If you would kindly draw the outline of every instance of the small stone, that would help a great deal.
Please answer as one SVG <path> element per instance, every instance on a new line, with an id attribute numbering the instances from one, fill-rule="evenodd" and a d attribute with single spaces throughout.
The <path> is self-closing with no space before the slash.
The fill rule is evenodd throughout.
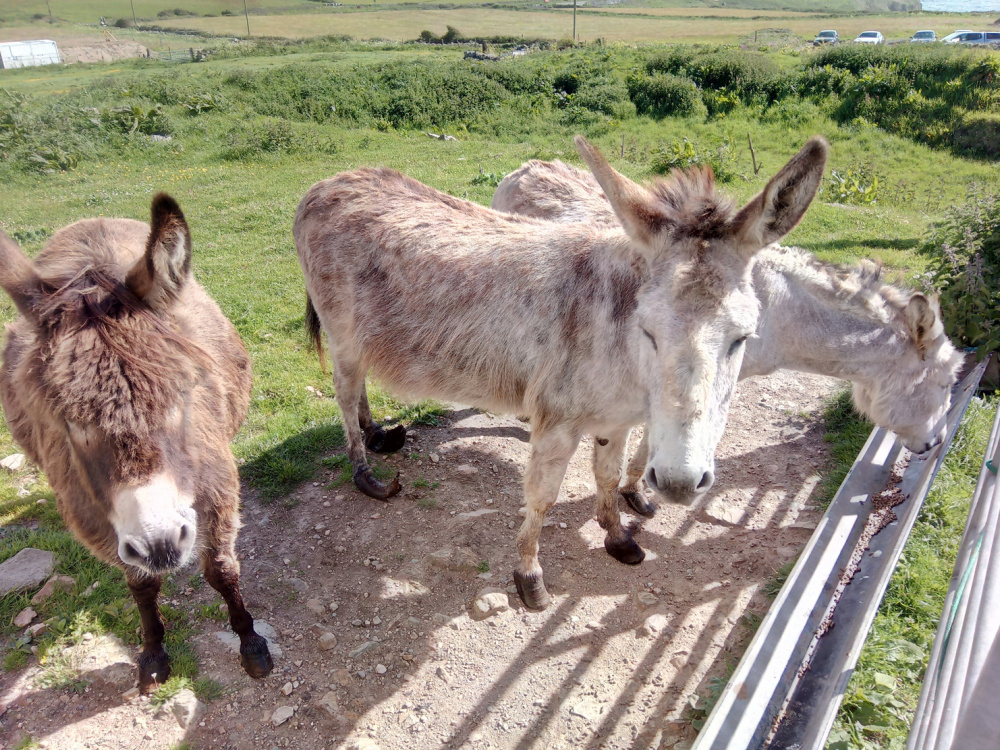
<path id="1" fill-rule="evenodd" d="M 336 648 L 337 644 L 337 637 L 331 632 L 321 635 L 318 642 L 318 646 L 321 651 L 327 651 Z"/>
<path id="2" fill-rule="evenodd" d="M 450 676 L 443 666 L 438 666 L 435 672 L 436 676 L 448 685 L 450 682 Z"/>
<path id="3" fill-rule="evenodd" d="M 655 637 L 668 630 L 668 620 L 666 616 L 662 614 L 656 613 L 647 617 L 643 624 L 639 629 L 640 636 L 647 637 Z"/>
<path id="4" fill-rule="evenodd" d="M 140 693 L 138 686 L 135 686 L 122 693 L 122 697 L 127 701 L 133 700 L 138 697 L 139 697 Z"/>
<path id="5" fill-rule="evenodd" d="M 379 647 L 379 643 L 374 641 L 367 641 L 360 646 L 350 651 L 349 655 L 352 659 L 356 659 L 363 654 Z"/>
<path id="6" fill-rule="evenodd" d="M 191 726 L 196 723 L 205 710 L 204 704 L 198 700 L 194 692 L 189 689 L 181 689 L 170 701 L 170 710 L 173 714 L 182 729 L 187 729 Z"/>
<path id="7" fill-rule="evenodd" d="M 377 626 L 381 624 L 382 622 L 381 618 L 377 616 L 375 616 L 372 620 L 372 624 Z"/>
<path id="8" fill-rule="evenodd" d="M 459 513 L 454 517 L 457 519 L 468 519 L 477 518 L 485 515 L 498 513 L 498 509 L 477 509 L 479 510 Z"/>
<path id="9" fill-rule="evenodd" d="M 346 552 L 346 547 L 339 545 L 338 545 L 334 547 L 334 551 L 338 553 L 342 553 Z"/>
<path id="10" fill-rule="evenodd" d="M 434 463 L 438 463 L 440 459 L 439 455 L 433 452 L 429 454 L 430 461 Z"/>
<path id="11" fill-rule="evenodd" d="M 711 504 L 704 509 L 703 513 L 711 523 L 720 524 L 728 526 L 739 526 L 743 518 L 744 512 L 743 508 L 729 500 L 721 497 L 719 500 Z"/>
<path id="12" fill-rule="evenodd" d="M 11 473 L 17 472 L 24 468 L 27 462 L 26 456 L 21 453 L 16 453 L 8 456 L 1 460 L 0 461 L 0 467 L 2 467 Z"/>
<path id="13" fill-rule="evenodd" d="M 13 623 L 15 627 L 22 628 L 30 624 L 37 614 L 33 608 L 27 607 L 20 612 L 14 619 Z"/>
<path id="14" fill-rule="evenodd" d="M 432 565 L 452 570 L 469 572 L 477 570 L 481 559 L 467 547 L 460 547 L 456 548 L 444 548 L 431 553 L 429 559 Z"/>
<path id="15" fill-rule="evenodd" d="M 557 526 L 561 529 L 567 529 L 568 527 L 566 523 L 564 522 L 560 522 Z"/>
<path id="16" fill-rule="evenodd" d="M 309 611 L 318 616 L 322 616 L 326 614 L 326 609 L 322 602 L 318 599 L 313 598 L 306 601 L 305 606 Z"/>
<path id="17" fill-rule="evenodd" d="M 339 603 L 335 602 L 331 602 L 328 606 L 329 611 L 332 613 L 337 611 L 339 607 Z"/>
<path id="18" fill-rule="evenodd" d="M 352 684 L 353 680 L 351 673 L 348 669 L 341 668 L 334 671 L 332 677 L 334 683 L 341 686 L 347 686 Z"/>
<path id="19" fill-rule="evenodd" d="M 76 581 L 72 576 L 64 575 L 53 575 L 45 584 L 31 599 L 31 604 L 35 605 L 43 602 L 56 591 L 73 591 L 76 585 Z"/>
<path id="20" fill-rule="evenodd" d="M 509 601 L 506 593 L 495 589 L 484 589 L 477 597 L 474 601 L 471 608 L 471 616 L 477 620 L 483 620 L 495 614 L 509 609 Z"/>
<path id="21" fill-rule="evenodd" d="M 290 696 L 293 691 L 293 686 L 291 682 L 286 682 L 279 691 L 286 696 Z"/>
<path id="22" fill-rule="evenodd" d="M 322 696 L 315 704 L 319 708 L 325 710 L 331 717 L 335 717 L 339 715 L 340 709 L 336 699 L 336 695 L 333 691 L 329 691 Z"/>
<path id="23" fill-rule="evenodd" d="M 291 706 L 280 706 L 272 713 L 271 720 L 272 726 L 276 727 L 281 725 L 288 721 L 294 714 L 294 708 Z"/>
<path id="24" fill-rule="evenodd" d="M 323 635 L 328 633 L 332 633 L 332 630 L 327 626 L 320 623 L 316 623 L 309 627 L 311 632 L 318 637 L 322 637 Z"/>
<path id="25" fill-rule="evenodd" d="M 595 721 L 601 717 L 604 707 L 592 698 L 585 698 L 570 708 L 570 714 L 574 716 L 579 717 L 591 722 Z"/>
<path id="26" fill-rule="evenodd" d="M 43 622 L 30 626 L 27 630 L 28 634 L 30 634 L 33 639 L 39 637 L 47 632 L 48 628 L 48 624 Z"/>
<path id="27" fill-rule="evenodd" d="M 455 473 L 463 477 L 471 477 L 478 474 L 479 470 L 475 467 L 469 464 L 462 464 L 454 468 Z"/>
<path id="28" fill-rule="evenodd" d="M 387 667 L 381 664 L 378 664 L 375 668 L 376 673 L 380 674 L 381 675 L 386 673 L 387 671 Z"/>
<path id="29" fill-rule="evenodd" d="M 55 557 L 52 552 L 29 548 L 25 548 L 12 557 L 0 564 L 0 598 L 12 592 L 19 592 L 37 586 L 50 577 L 55 569 Z"/>
<path id="30" fill-rule="evenodd" d="M 654 595 L 652 593 L 643 591 L 638 593 L 636 598 L 640 609 L 647 609 L 655 606 L 659 603 L 659 599 Z"/>
<path id="31" fill-rule="evenodd" d="M 295 578 L 288 578 L 287 580 L 297 592 L 302 593 L 308 590 L 309 584 L 305 581 L 301 579 Z"/>

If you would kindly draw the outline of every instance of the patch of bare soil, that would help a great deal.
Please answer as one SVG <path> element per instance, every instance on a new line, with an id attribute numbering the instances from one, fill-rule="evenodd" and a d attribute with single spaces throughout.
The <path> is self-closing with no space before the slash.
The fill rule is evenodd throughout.
<path id="1" fill-rule="evenodd" d="M 243 675 L 218 626 L 206 622 L 196 638 L 203 674 L 222 682 L 229 691 L 183 728 L 186 711 L 155 711 L 146 700 L 123 698 L 126 686 L 95 682 L 82 695 L 32 686 L 34 666 L 0 681 L 0 747 L 29 734 L 48 748 L 167 748 L 184 738 L 195 748 L 347 748 L 420 750 L 434 748 L 683 748 L 694 735 L 684 715 L 689 701 L 738 658 L 750 631 L 740 623 L 745 613 L 762 616 L 770 602 L 758 589 L 802 549 L 822 513 L 812 500 L 827 455 L 818 410 L 835 381 L 794 372 L 742 382 L 718 456 L 716 488 L 693 508 L 662 505 L 637 538 L 648 554 L 640 567 L 626 567 L 604 553 L 602 532 L 595 521 L 590 440 L 575 455 L 542 538 L 541 560 L 553 602 L 544 613 L 524 611 L 510 582 L 521 499 L 520 478 L 529 450 L 526 424 L 469 410 L 454 411 L 447 427 L 418 429 L 403 452 L 383 462 L 402 471 L 406 491 L 386 505 L 364 497 L 349 485 L 327 486 L 332 474 L 306 484 L 283 502 L 264 505 L 248 492 L 240 541 L 244 593 L 252 614 L 277 628 L 275 672 L 257 683 Z M 220 601 L 208 587 L 194 585 L 171 604 L 189 607 Z"/>
<path id="2" fill-rule="evenodd" d="M 126 41 L 64 40 L 58 44 L 64 63 L 82 63 L 111 62 L 122 59 L 148 56 L 148 49 L 138 42 Z"/>

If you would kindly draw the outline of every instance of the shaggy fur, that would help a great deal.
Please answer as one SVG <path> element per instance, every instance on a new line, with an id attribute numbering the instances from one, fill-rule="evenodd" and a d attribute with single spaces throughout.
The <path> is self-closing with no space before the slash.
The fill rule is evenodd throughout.
<path id="1" fill-rule="evenodd" d="M 756 336 L 749 339 L 739 378 L 766 374 L 782 367 L 852 380 L 856 405 L 869 419 L 898 433 L 910 449 L 922 452 L 940 440 L 940 420 L 950 407 L 950 386 L 954 383 L 961 358 L 944 334 L 936 302 L 904 288 L 883 283 L 879 266 L 865 260 L 853 269 L 823 264 L 805 251 L 772 245 L 756 255 L 752 271 L 754 291 L 762 306 Z M 598 182 L 589 172 L 557 162 L 530 161 L 506 177 L 498 187 L 491 204 L 494 209 L 543 219 L 601 227 L 614 226 L 618 220 Z M 622 492 L 638 498 L 639 481 L 646 464 L 645 440 L 628 467 L 628 480 Z"/>
<path id="2" fill-rule="evenodd" d="M 498 213 L 444 194 L 388 169 L 361 169 L 316 184 L 303 197 L 295 217 L 294 236 L 312 307 L 306 318 L 323 324 L 335 364 L 335 383 L 357 485 L 368 494 L 385 499 L 398 488 L 375 481 L 367 464 L 364 441 L 377 431 L 368 412 L 363 382 L 368 373 L 400 393 L 474 404 L 488 410 L 529 415 L 532 425 L 532 455 L 524 476 L 528 513 L 517 539 L 521 557 L 514 579 L 527 606 L 540 609 L 547 602 L 536 544 L 544 515 L 556 498 L 565 468 L 583 433 L 598 434 L 616 451 L 632 425 L 644 421 L 652 425 L 649 481 L 673 500 L 688 502 L 712 484 L 713 458 L 743 353 L 742 341 L 756 327 L 757 303 L 748 282 L 755 242 L 770 235 L 775 216 L 793 226 L 808 207 L 796 185 L 815 182 L 825 163 L 826 144 L 811 141 L 798 165 L 780 172 L 753 211 L 736 213 L 730 203 L 717 195 L 709 172 L 692 173 L 650 192 L 616 173 L 590 144 L 579 138 L 576 143 L 610 197 L 619 226 L 567 225 Z M 598 508 L 609 552 L 624 562 L 638 563 L 644 554 L 621 524 L 613 504 Z M 601 482 L 610 469 L 594 462 Z"/>
<path id="3" fill-rule="evenodd" d="M 244 419 L 249 405 L 251 377 L 249 358 L 233 326 L 190 275 L 190 235 L 179 208 L 169 197 L 160 195 L 153 202 L 153 226 L 126 219 L 85 219 L 56 232 L 32 264 L 11 239 L 0 233 L 0 284 L 14 299 L 23 315 L 11 325 L 0 378 L 0 391 L 5 417 L 16 441 L 46 473 L 67 526 L 100 560 L 123 569 L 144 618 L 144 648 L 139 660 L 141 687 L 165 680 L 170 670 L 160 642 L 163 628 L 155 609 L 161 574 L 124 562 L 114 523 L 115 498 L 124 488 L 141 487 L 154 476 L 167 475 L 193 495 L 198 550 L 208 579 L 229 603 L 231 620 L 246 646 L 244 657 L 268 662 L 266 643 L 253 632 L 252 620 L 240 600 L 235 540 L 239 526 L 239 481 L 229 442 Z"/>

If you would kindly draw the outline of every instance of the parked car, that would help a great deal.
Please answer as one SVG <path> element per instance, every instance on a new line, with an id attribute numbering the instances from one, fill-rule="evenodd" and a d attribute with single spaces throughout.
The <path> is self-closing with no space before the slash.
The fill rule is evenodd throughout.
<path id="1" fill-rule="evenodd" d="M 928 43 L 937 41 L 936 33 L 932 30 L 922 30 L 916 32 L 910 39 L 910 43 Z"/>
<path id="2" fill-rule="evenodd" d="M 1000 32 L 963 32 L 950 42 L 952 43 L 973 44 L 988 44 L 995 45 L 1000 44 Z"/>
<path id="3" fill-rule="evenodd" d="M 885 40 L 880 31 L 866 31 L 861 33 L 858 37 L 854 39 L 854 43 L 871 44 L 883 44 Z"/>
<path id="4" fill-rule="evenodd" d="M 971 30 L 958 30 L 944 37 L 940 41 L 943 43 L 953 43 L 957 41 L 959 36 L 968 33 L 972 33 Z"/>
<path id="5" fill-rule="evenodd" d="M 813 43 L 814 45 L 829 44 L 837 43 L 839 40 L 839 35 L 837 31 L 833 30 L 823 30 L 814 38 Z"/>

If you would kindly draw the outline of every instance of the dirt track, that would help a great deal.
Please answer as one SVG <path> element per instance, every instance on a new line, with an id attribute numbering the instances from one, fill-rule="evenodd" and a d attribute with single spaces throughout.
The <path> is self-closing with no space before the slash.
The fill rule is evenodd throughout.
<path id="1" fill-rule="evenodd" d="M 331 476 L 316 477 L 283 502 L 264 505 L 248 492 L 240 541 L 244 592 L 252 613 L 275 627 L 282 654 L 270 679 L 252 684 L 210 624 L 196 637 L 203 672 L 229 688 L 185 732 L 170 712 L 158 718 L 144 698 L 126 702 L 121 695 L 132 683 L 128 674 L 98 679 L 84 695 L 33 688 L 33 666 L 16 675 L 0 675 L 1 748 L 28 734 L 51 748 L 167 748 L 185 739 L 195 748 L 440 748 L 681 748 L 694 736 L 685 709 L 733 659 L 750 632 L 740 619 L 764 614 L 769 602 L 757 589 L 804 546 L 820 513 L 810 500 L 826 457 L 823 428 L 814 415 L 835 381 L 793 372 L 742 382 L 718 457 L 717 483 L 710 496 L 693 509 L 664 505 L 637 538 L 647 551 L 646 562 L 632 569 L 609 558 L 595 519 L 590 441 L 576 453 L 542 539 L 541 558 L 553 603 L 543 614 L 525 612 L 511 593 L 504 609 L 479 622 L 470 618 L 470 604 L 485 587 L 509 592 L 520 497 L 520 473 L 528 454 L 526 424 L 469 410 L 454 412 L 448 427 L 419 429 L 405 451 L 385 462 L 402 470 L 407 492 L 385 505 L 364 497 L 349 486 L 325 487 Z M 193 577 L 193 591 L 173 603 L 185 607 L 220 601 Z M 275 727 L 271 717 L 282 705 L 295 709 L 293 718 Z M 335 634 L 336 648 L 320 650 L 323 627 Z"/>

